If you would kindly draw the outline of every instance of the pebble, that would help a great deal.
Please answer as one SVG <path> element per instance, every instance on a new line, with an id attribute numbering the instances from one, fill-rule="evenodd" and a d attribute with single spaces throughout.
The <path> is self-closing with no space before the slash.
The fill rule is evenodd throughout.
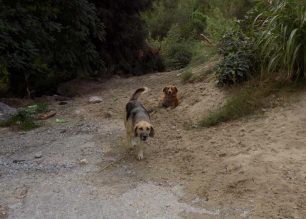
<path id="1" fill-rule="evenodd" d="M 42 157 L 42 152 L 39 152 L 35 153 L 34 157 L 37 159 Z"/>
<path id="2" fill-rule="evenodd" d="M 99 103 L 103 101 L 101 97 L 97 96 L 93 96 L 89 97 L 89 98 L 88 102 L 91 103 Z"/>
<path id="3" fill-rule="evenodd" d="M 113 112 L 109 111 L 104 114 L 104 118 L 111 118 L 113 114 L 111 113 Z"/>
<path id="4" fill-rule="evenodd" d="M 84 165 L 88 164 L 88 163 L 87 159 L 83 159 L 78 162 L 82 165 Z"/>

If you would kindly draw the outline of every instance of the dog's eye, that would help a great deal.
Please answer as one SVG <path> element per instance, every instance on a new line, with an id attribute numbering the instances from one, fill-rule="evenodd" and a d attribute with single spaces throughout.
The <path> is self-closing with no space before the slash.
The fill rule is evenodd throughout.
<path id="1" fill-rule="evenodd" d="M 142 131 L 144 129 L 141 127 L 138 129 Z"/>
<path id="2" fill-rule="evenodd" d="M 149 127 L 147 127 L 146 130 L 149 130 Z"/>

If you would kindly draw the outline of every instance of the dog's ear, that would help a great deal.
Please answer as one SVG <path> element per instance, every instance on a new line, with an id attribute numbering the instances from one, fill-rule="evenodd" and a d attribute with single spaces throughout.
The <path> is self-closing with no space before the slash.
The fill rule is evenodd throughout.
<path id="1" fill-rule="evenodd" d="M 166 92 L 168 87 L 167 86 L 163 88 L 163 92 L 165 93 Z"/>
<path id="2" fill-rule="evenodd" d="M 151 125 L 149 136 L 152 137 L 154 137 L 155 131 L 154 133 L 154 129 Z"/>
<path id="3" fill-rule="evenodd" d="M 135 126 L 134 131 L 134 136 L 137 137 L 138 137 L 138 133 L 137 132 L 138 126 Z"/>
<path id="4" fill-rule="evenodd" d="M 178 92 L 178 90 L 176 86 L 173 86 L 173 92 L 176 93 Z"/>

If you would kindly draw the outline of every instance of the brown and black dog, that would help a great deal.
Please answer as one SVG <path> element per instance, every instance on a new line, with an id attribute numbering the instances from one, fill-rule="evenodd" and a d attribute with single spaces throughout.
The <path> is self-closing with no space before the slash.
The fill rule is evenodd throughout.
<path id="1" fill-rule="evenodd" d="M 126 105 L 125 114 L 125 119 L 124 121 L 126 129 L 127 134 L 127 138 L 129 145 L 133 147 L 137 145 L 138 147 L 138 152 L 137 157 L 140 161 L 144 157 L 143 152 L 144 146 L 149 137 L 154 137 L 154 129 L 150 121 L 150 116 L 148 112 L 138 99 L 142 93 L 148 92 L 148 88 L 144 87 L 136 90 Z"/>
<path id="2" fill-rule="evenodd" d="M 161 106 L 159 107 L 163 107 L 167 108 L 170 107 L 172 109 L 178 106 L 179 103 L 177 95 L 178 91 L 177 87 L 172 85 L 167 85 L 169 86 L 164 87 L 162 96 L 159 105 Z"/>

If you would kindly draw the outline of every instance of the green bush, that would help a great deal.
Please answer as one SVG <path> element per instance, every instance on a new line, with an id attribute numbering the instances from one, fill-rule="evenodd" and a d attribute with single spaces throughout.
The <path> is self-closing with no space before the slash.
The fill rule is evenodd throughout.
<path id="1" fill-rule="evenodd" d="M 192 40 L 185 40 L 181 34 L 180 29 L 177 25 L 174 25 L 169 31 L 166 38 L 161 42 L 161 54 L 165 64 L 166 68 L 171 69 L 179 69 L 184 67 L 188 65 L 192 58 L 193 42 Z"/>
<path id="2" fill-rule="evenodd" d="M 218 42 L 222 37 L 224 33 L 229 31 L 234 30 L 238 28 L 238 23 L 237 23 L 235 18 L 233 17 L 225 17 L 223 13 L 220 8 L 215 8 L 210 12 L 210 16 L 207 16 L 207 31 L 206 29 L 207 34 L 213 41 Z"/>
<path id="3" fill-rule="evenodd" d="M 222 38 L 218 46 L 219 52 L 223 57 L 222 61 L 217 65 L 217 70 L 218 84 L 223 85 L 238 83 L 245 81 L 249 78 L 252 73 L 254 73 L 257 65 L 256 60 L 256 54 L 252 40 L 248 38 L 240 32 L 234 31 L 236 32 L 227 32 Z"/>
<path id="4" fill-rule="evenodd" d="M 0 0 L 0 76 L 7 74 L 11 93 L 22 96 L 26 95 L 32 96 L 55 92 L 57 84 L 78 77 L 95 77 L 100 76 L 107 72 L 120 71 L 128 74 L 133 73 L 133 65 L 135 64 L 137 51 L 145 47 L 146 32 L 143 21 L 140 17 L 139 13 L 151 7 L 151 0 L 136 0 L 131 3 L 124 0 L 119 0 L 114 3 L 112 0 L 99 1 L 85 0 L 52 1 Z M 0 87 L 5 90 L 4 84 L 1 77 Z"/>
<path id="5" fill-rule="evenodd" d="M 79 74 L 90 74 L 96 70 L 101 70 L 100 65 L 103 62 L 96 49 L 94 43 L 91 39 L 95 39 L 98 43 L 103 39 L 104 31 L 96 14 L 94 5 L 86 0 L 58 1 L 51 4 L 47 2 L 36 1 L 6 0 L 0 0 L 0 60 L 8 72 L 11 92 L 17 95 L 23 95 L 26 93 L 30 96 L 42 93 L 54 92 L 58 81 L 74 78 Z"/>
<path id="6" fill-rule="evenodd" d="M 182 42 L 175 44 L 171 45 L 171 46 L 167 52 L 165 63 L 166 61 L 166 66 L 172 69 L 179 69 L 184 67 L 188 65 L 192 58 L 192 51 L 189 45 Z"/>
<path id="7" fill-rule="evenodd" d="M 161 57 L 167 69 L 179 69 L 188 65 L 194 55 L 195 46 L 194 46 L 199 34 L 204 32 L 206 27 L 206 16 L 203 14 L 198 1 L 189 0 L 185 1 L 181 0 L 165 0 L 163 1 L 158 1 L 155 3 L 152 11 L 143 15 L 143 16 L 147 23 L 150 36 L 149 41 L 149 45 L 156 48 L 158 44 L 161 49 Z"/>
<path id="8" fill-rule="evenodd" d="M 193 64 L 199 64 L 205 62 L 212 55 L 205 53 L 210 53 L 210 48 L 208 52 L 206 49 L 199 49 L 204 43 L 200 41 L 200 34 L 203 34 L 209 38 L 213 43 L 217 42 L 225 31 L 237 28 L 237 23 L 235 17 L 242 16 L 250 6 L 249 1 L 247 0 L 238 0 L 226 2 L 221 0 L 209 0 L 205 1 L 199 0 L 162 0 L 154 2 L 153 10 L 143 15 L 144 20 L 146 21 L 150 36 L 149 45 L 153 46 L 159 42 L 161 46 L 162 56 L 165 64 L 168 69 L 176 69 L 186 66 L 190 61 L 194 59 Z"/>

